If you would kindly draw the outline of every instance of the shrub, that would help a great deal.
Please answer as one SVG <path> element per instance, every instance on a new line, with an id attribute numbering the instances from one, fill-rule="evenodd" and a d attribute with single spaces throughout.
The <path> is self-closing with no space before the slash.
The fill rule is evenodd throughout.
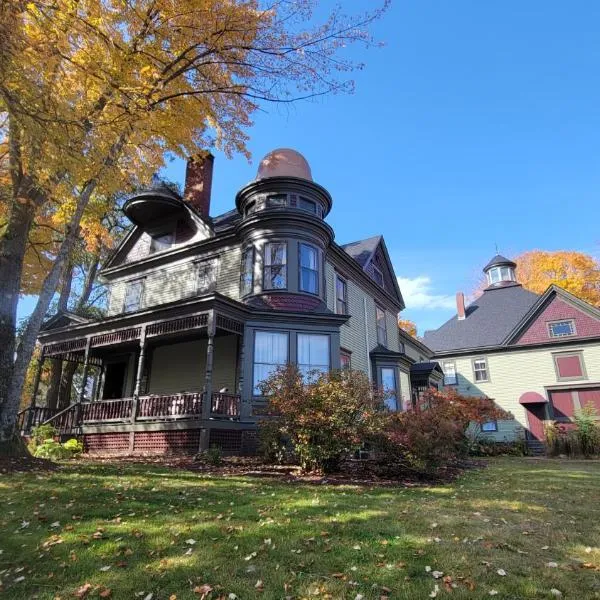
<path id="1" fill-rule="evenodd" d="M 261 391 L 268 399 L 269 414 L 276 416 L 275 427 L 282 439 L 288 439 L 303 469 L 330 472 L 337 470 L 343 458 L 359 448 L 375 424 L 375 414 L 383 408 L 382 397 L 372 387 L 366 375 L 362 372 L 349 370 L 310 374 L 306 382 L 295 365 L 286 365 L 261 384 Z M 275 439 L 274 432 L 270 431 L 271 440 Z"/>
<path id="2" fill-rule="evenodd" d="M 565 423 L 551 422 L 545 424 L 544 429 L 546 448 L 547 453 L 552 456 L 566 455 L 572 457 L 584 456 L 588 457 L 600 455 L 600 428 L 598 424 L 596 410 L 593 405 L 587 405 L 581 410 L 576 412 L 573 418 L 573 423 Z"/>
<path id="3" fill-rule="evenodd" d="M 62 444 L 63 448 L 70 453 L 70 456 L 74 458 L 80 455 L 83 451 L 83 443 L 74 438 L 71 438 Z"/>
<path id="4" fill-rule="evenodd" d="M 213 466 L 220 466 L 223 462 L 223 454 L 222 449 L 218 446 L 211 446 L 206 452 L 206 458 L 208 463 Z"/>
<path id="5" fill-rule="evenodd" d="M 258 452 L 263 461 L 270 464 L 283 464 L 293 460 L 293 452 L 290 446 L 289 439 L 281 432 L 279 420 L 274 419 L 264 420 L 260 423 L 259 434 Z"/>
<path id="6" fill-rule="evenodd" d="M 61 444 L 57 441 L 51 438 L 45 440 L 35 449 L 34 456 L 37 458 L 42 458 L 52 460 L 62 460 L 70 457 L 71 453 Z"/>
<path id="7" fill-rule="evenodd" d="M 433 475 L 441 468 L 467 455 L 472 444 L 467 434 L 470 424 L 509 418 L 509 414 L 495 406 L 490 398 L 463 396 L 454 391 L 440 391 L 431 389 L 424 394 L 412 411 L 383 414 L 379 420 L 380 425 L 371 439 L 371 443 L 375 450 L 376 459 L 382 468 L 390 474 L 409 470 L 424 475 Z"/>
<path id="8" fill-rule="evenodd" d="M 45 425 L 40 425 L 32 429 L 31 436 L 30 440 L 28 444 L 28 448 L 32 455 L 36 456 L 36 451 L 37 447 L 43 444 L 46 440 L 53 439 L 57 436 L 57 430 L 51 425 L 47 424 Z"/>

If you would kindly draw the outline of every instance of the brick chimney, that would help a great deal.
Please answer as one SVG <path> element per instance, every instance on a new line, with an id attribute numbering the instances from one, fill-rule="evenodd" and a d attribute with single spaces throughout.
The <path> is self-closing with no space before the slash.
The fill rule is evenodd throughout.
<path id="1" fill-rule="evenodd" d="M 466 316 L 465 306 L 465 302 L 464 293 L 460 292 L 457 292 L 456 297 L 457 314 L 458 320 L 465 320 Z"/>
<path id="2" fill-rule="evenodd" d="M 187 163 L 184 193 L 184 201 L 191 205 L 205 218 L 209 218 L 210 207 L 214 156 L 210 153 L 202 157 L 194 159 L 190 158 Z"/>

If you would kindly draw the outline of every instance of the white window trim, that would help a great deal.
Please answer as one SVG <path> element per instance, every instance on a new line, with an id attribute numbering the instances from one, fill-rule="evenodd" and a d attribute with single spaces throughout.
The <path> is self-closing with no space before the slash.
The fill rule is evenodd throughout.
<path id="1" fill-rule="evenodd" d="M 562 338 L 573 337 L 577 335 L 575 320 L 571 318 L 565 319 L 560 319 L 547 322 L 547 328 L 548 334 L 551 339 L 558 339 Z M 563 323 L 567 322 L 571 324 L 572 333 L 566 334 L 553 335 L 551 327 L 554 324 Z"/>
<path id="2" fill-rule="evenodd" d="M 445 386 L 458 385 L 458 373 L 456 367 L 456 361 L 444 361 L 441 363 L 441 367 L 444 374 L 443 377 L 443 385 Z M 452 365 L 454 369 L 454 382 L 450 383 L 446 381 L 447 377 L 445 370 L 445 365 Z"/>
<path id="3" fill-rule="evenodd" d="M 475 384 L 489 382 L 490 380 L 489 363 L 487 357 L 483 356 L 472 358 L 473 381 Z M 485 370 L 486 375 L 485 379 L 477 379 L 476 373 L 478 370 L 475 365 L 478 362 L 483 362 L 485 366 L 484 369 L 480 369 L 478 371 Z"/>

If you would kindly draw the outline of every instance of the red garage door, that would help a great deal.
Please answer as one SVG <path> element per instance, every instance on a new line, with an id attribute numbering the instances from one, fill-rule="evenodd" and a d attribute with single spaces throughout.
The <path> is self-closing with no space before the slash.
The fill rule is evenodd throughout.
<path id="1" fill-rule="evenodd" d="M 593 405 L 600 415 L 600 387 L 594 388 L 575 388 L 563 390 L 556 390 L 549 393 L 555 419 L 567 418 L 571 418 L 579 407 L 583 407 L 589 404 Z"/>

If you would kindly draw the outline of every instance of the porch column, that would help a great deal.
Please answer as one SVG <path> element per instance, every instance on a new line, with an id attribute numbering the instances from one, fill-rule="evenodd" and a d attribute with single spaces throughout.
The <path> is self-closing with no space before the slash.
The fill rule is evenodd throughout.
<path id="1" fill-rule="evenodd" d="M 238 383 L 238 388 L 237 393 L 240 398 L 240 418 L 243 420 L 248 419 L 251 415 L 251 407 L 252 409 L 251 400 L 246 400 L 244 393 L 244 376 L 245 366 L 244 362 L 246 338 L 245 334 L 243 332 L 238 339 L 238 376 L 239 374 Z"/>
<path id="2" fill-rule="evenodd" d="M 141 329 L 140 338 L 140 346 L 137 364 L 136 376 L 133 397 L 131 415 L 131 423 L 135 422 L 138 412 L 138 405 L 141 388 L 141 384 L 143 376 L 144 367 L 146 352 L 146 327 L 144 324 Z"/>
<path id="3" fill-rule="evenodd" d="M 212 406 L 212 381 L 214 358 L 214 342 L 216 330 L 216 320 L 214 311 L 211 311 L 208 316 L 207 331 L 208 335 L 205 372 L 205 378 L 202 407 L 202 427 L 200 435 L 200 450 L 205 450 L 209 448 L 210 429 L 209 424 Z"/>
<path id="4" fill-rule="evenodd" d="M 75 424 L 79 425 L 81 421 L 81 404 L 83 401 L 87 384 L 91 343 L 91 336 L 87 336 L 84 357 L 83 369 L 82 384 L 75 410 Z"/>
<path id="5" fill-rule="evenodd" d="M 87 387 L 87 383 L 89 368 L 89 364 L 91 341 L 91 337 L 87 337 L 83 365 L 82 386 L 79 394 L 78 403 L 80 403 L 83 401 L 85 393 L 85 388 Z"/>
<path id="6" fill-rule="evenodd" d="M 97 378 L 94 399 L 94 401 L 100 401 L 101 391 L 103 386 L 105 373 L 105 367 L 104 363 L 100 366 L 100 371 Z"/>

